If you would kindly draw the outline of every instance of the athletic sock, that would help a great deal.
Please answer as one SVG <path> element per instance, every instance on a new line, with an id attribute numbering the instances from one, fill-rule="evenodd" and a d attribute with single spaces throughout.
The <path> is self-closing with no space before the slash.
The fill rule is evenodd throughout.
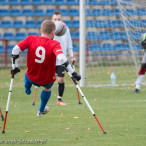
<path id="1" fill-rule="evenodd" d="M 46 91 L 42 90 L 41 94 L 40 98 L 41 96 L 41 103 L 39 109 L 40 112 L 44 112 L 45 106 L 46 106 L 49 99 L 51 95 L 51 91 Z"/>
<path id="2" fill-rule="evenodd" d="M 63 101 L 61 99 L 63 95 L 64 91 L 65 83 L 58 83 L 57 92 L 58 90 L 58 97 L 57 95 L 58 101 Z"/>
<path id="3" fill-rule="evenodd" d="M 58 96 L 57 95 L 57 100 L 60 101 L 62 101 L 62 97 Z"/>

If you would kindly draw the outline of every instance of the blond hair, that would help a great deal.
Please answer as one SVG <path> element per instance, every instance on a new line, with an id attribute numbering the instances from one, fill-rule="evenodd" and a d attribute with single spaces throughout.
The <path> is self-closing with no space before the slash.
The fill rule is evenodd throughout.
<path id="1" fill-rule="evenodd" d="M 42 33 L 51 34 L 51 32 L 55 30 L 55 26 L 54 22 L 53 22 L 50 20 L 44 20 L 41 25 L 41 31 Z"/>

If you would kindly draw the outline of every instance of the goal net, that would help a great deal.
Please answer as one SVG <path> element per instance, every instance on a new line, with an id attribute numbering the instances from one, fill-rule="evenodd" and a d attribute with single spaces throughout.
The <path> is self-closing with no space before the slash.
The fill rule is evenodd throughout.
<path id="1" fill-rule="evenodd" d="M 86 64 L 86 86 L 111 86 L 111 73 L 115 71 L 116 77 L 116 85 L 134 85 L 137 77 L 137 73 L 140 67 L 143 54 L 140 44 L 141 35 L 146 32 L 146 7 L 131 0 L 88 0 L 86 6 L 86 37 L 89 43 L 88 54 L 88 61 Z"/>

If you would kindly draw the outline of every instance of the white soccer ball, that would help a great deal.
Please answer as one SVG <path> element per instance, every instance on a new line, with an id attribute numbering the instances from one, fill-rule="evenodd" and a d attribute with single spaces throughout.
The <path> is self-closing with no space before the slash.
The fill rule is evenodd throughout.
<path id="1" fill-rule="evenodd" d="M 55 23 L 56 27 L 55 34 L 57 36 L 61 36 L 65 34 L 67 30 L 67 27 L 65 23 L 61 21 L 56 21 Z"/>

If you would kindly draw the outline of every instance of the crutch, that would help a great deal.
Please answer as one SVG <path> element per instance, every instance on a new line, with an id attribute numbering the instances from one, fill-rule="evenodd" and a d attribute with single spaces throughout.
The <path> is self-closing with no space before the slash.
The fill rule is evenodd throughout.
<path id="1" fill-rule="evenodd" d="M 78 104 L 82 104 L 80 100 L 79 92 L 77 87 L 76 86 L 78 98 Z M 73 61 L 72 66 L 73 64 L 73 68 L 75 71 L 75 63 Z"/>
<path id="2" fill-rule="evenodd" d="M 71 78 L 72 78 L 73 82 L 75 83 L 76 87 L 79 91 L 84 100 L 91 112 L 98 123 L 100 127 L 103 132 L 103 134 L 107 134 L 107 132 L 105 132 L 105 131 L 97 118 L 92 108 L 84 95 L 82 91 L 78 85 L 76 79 L 72 76 L 70 72 L 67 71 L 67 69 L 66 70 Z"/>
<path id="3" fill-rule="evenodd" d="M 4 122 L 3 129 L 2 133 L 4 134 L 5 133 L 5 129 L 7 117 L 9 106 L 11 96 L 12 90 L 13 81 L 14 77 L 14 73 L 12 73 L 10 85 L 8 97 L 6 109 L 5 117 Z M 15 59 L 17 58 L 12 58 L 12 68 L 14 71 L 15 67 Z"/>
<path id="4" fill-rule="evenodd" d="M 35 101 L 37 90 L 37 86 L 35 86 L 35 91 L 33 100 L 32 105 L 34 106 L 35 105 Z"/>

